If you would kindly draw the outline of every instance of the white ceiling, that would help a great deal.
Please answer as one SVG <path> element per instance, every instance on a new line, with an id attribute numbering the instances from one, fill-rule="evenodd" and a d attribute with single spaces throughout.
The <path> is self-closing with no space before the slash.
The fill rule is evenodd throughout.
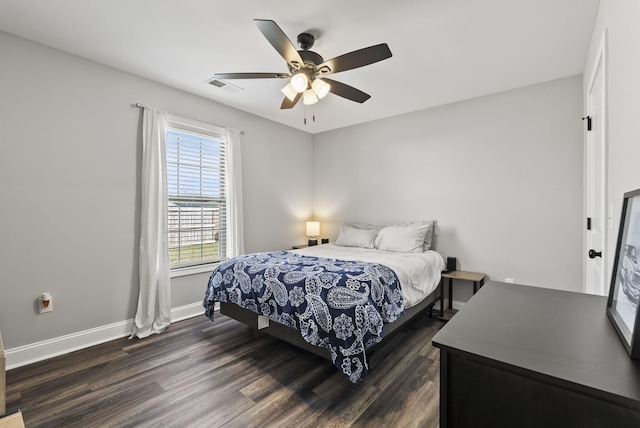
<path id="1" fill-rule="evenodd" d="M 365 0 L 269 0 L 0 0 L 0 30 L 96 61 L 311 133 L 316 133 L 550 80 L 582 73 L 599 0 Z M 214 87 L 204 82 L 218 72 L 288 72 L 286 63 L 266 40 L 253 22 L 254 18 L 274 20 L 294 43 L 298 34 L 307 31 L 317 36 L 313 49 L 326 59 L 385 41 L 394 55 L 388 60 L 330 76 L 334 79 L 353 86 L 371 95 L 370 99 L 361 105 L 331 94 L 312 107 L 306 107 L 300 102 L 291 110 L 279 110 L 284 95 L 279 91 L 287 82 L 279 79 L 241 80 L 229 81 L 244 89 L 234 91 Z"/>

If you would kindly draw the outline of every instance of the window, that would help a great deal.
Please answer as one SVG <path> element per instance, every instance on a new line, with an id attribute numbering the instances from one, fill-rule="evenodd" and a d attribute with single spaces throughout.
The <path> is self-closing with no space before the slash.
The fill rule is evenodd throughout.
<path id="1" fill-rule="evenodd" d="M 225 157 L 226 135 L 224 128 L 184 118 L 169 115 L 166 139 L 166 154 L 168 197 L 168 239 L 170 268 L 174 269 L 216 262 L 226 256 L 226 161 Z"/>

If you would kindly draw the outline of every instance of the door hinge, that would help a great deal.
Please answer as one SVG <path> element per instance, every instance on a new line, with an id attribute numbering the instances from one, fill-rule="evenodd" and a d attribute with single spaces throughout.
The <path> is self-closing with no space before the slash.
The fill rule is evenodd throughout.
<path id="1" fill-rule="evenodd" d="M 591 219 L 589 216 L 587 219 L 587 230 L 591 230 Z"/>
<path id="2" fill-rule="evenodd" d="M 592 129 L 592 117 L 590 116 L 585 116 L 587 117 L 583 117 L 582 120 L 587 120 L 587 131 L 591 131 Z"/>

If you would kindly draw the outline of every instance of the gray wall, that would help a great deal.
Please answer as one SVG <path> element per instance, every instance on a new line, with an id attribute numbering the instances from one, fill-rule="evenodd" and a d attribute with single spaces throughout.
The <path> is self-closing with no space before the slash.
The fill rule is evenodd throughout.
<path id="1" fill-rule="evenodd" d="M 578 76 L 312 136 L 120 71 L 0 33 L 0 143 L 4 149 L 0 164 L 0 326 L 7 349 L 133 317 L 137 292 L 137 223 L 140 145 L 139 132 L 140 112 L 128 106 L 138 101 L 179 114 L 248 131 L 243 140 L 246 251 L 286 248 L 305 241 L 303 220 L 313 215 L 322 222 L 322 236 L 334 239 L 341 220 L 438 219 L 438 248 L 444 256 L 457 255 L 462 269 L 485 271 L 493 279 L 515 278 L 518 283 L 581 290 L 582 188 L 582 79 Z M 634 163 L 640 158 L 640 132 L 636 118 L 640 116 L 640 61 L 630 40 L 640 40 L 640 5 L 626 0 L 601 0 L 589 55 L 594 55 L 603 29 L 608 29 L 609 103 L 608 195 L 615 208 L 615 232 L 623 193 L 640 187 L 640 171 Z M 205 274 L 173 280 L 173 307 L 201 300 Z M 35 316 L 35 300 L 43 290 L 54 293 L 54 314 Z M 608 236 L 609 252 L 615 248 L 615 233 Z M 466 289 L 455 298 L 464 301 L 469 295 Z"/>
<path id="2" fill-rule="evenodd" d="M 242 143 L 244 169 L 245 223 L 245 246 L 247 251 L 283 249 L 304 240 L 303 223 L 310 215 L 312 137 L 308 134 L 139 77 L 0 32 L 0 142 L 2 149 L 0 160 L 0 328 L 7 349 L 37 342 L 133 318 L 137 301 L 138 285 L 137 274 L 141 140 L 140 131 L 141 111 L 130 104 L 138 102 L 184 116 L 247 131 Z M 202 300 L 208 274 L 172 279 L 172 308 Z M 54 310 L 52 314 L 36 315 L 36 299 L 45 290 L 53 294 Z"/>
<path id="3" fill-rule="evenodd" d="M 381 222 L 393 220 L 438 220 L 437 250 L 444 256 L 457 256 L 460 269 L 487 273 L 491 279 L 502 281 L 507 277 L 514 278 L 517 283 L 581 291 L 582 126 L 580 115 L 582 104 L 582 77 L 575 76 L 321 134 L 314 137 L 314 215 L 322 222 L 323 236 L 335 239 L 339 222 L 346 220 Z M 464 290 L 453 299 L 466 300 Z"/>

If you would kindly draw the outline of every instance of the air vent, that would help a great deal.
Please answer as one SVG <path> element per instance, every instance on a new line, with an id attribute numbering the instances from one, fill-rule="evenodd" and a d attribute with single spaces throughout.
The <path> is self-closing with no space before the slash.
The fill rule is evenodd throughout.
<path id="1" fill-rule="evenodd" d="M 209 79 L 205 82 L 216 87 L 227 91 L 236 93 L 244 90 L 243 88 L 228 82 L 214 78 Z"/>
<path id="2" fill-rule="evenodd" d="M 214 86 L 221 88 L 227 85 L 226 83 L 219 80 L 214 79 L 208 82 L 208 83 Z"/>

